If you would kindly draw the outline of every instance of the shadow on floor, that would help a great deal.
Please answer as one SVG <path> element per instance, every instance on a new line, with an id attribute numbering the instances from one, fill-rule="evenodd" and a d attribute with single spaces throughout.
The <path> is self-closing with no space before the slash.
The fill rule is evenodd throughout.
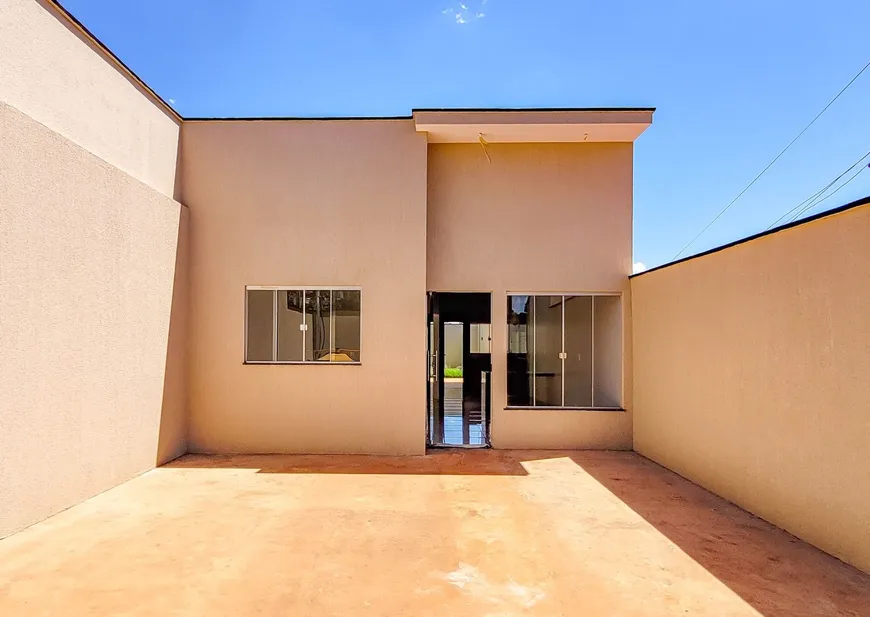
<path id="1" fill-rule="evenodd" d="M 529 474 L 520 462 L 524 459 L 509 451 L 446 449 L 434 449 L 428 451 L 426 456 L 326 455 L 212 455 L 189 454 L 176 459 L 164 466 L 171 468 L 255 469 L 259 473 L 322 474 L 425 475 L 460 475 L 477 476 L 481 475 L 524 476 Z"/>
<path id="2" fill-rule="evenodd" d="M 800 615 L 836 615 L 853 616 L 870 615 L 870 576 L 811 546 L 797 538 L 639 455 L 603 457 L 595 453 L 576 452 L 568 455 L 570 459 L 704 568 L 766 617 L 794 617 Z"/>
<path id="3" fill-rule="evenodd" d="M 249 469 L 262 473 L 291 474 L 345 474 L 507 476 L 530 476 L 525 464 L 556 459 L 568 460 L 586 473 L 687 555 L 765 617 L 830 616 L 860 617 L 870 615 L 870 576 L 830 556 L 681 477 L 633 452 L 600 452 L 465 450 L 433 450 L 426 456 L 400 457 L 354 455 L 187 455 L 168 464 L 168 468 Z"/>

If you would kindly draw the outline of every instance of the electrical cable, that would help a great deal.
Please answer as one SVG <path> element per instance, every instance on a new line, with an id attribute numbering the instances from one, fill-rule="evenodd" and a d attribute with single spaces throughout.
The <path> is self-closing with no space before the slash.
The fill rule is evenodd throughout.
<path id="1" fill-rule="evenodd" d="M 814 203 L 809 204 L 806 206 L 792 217 L 789 222 L 795 221 L 808 211 L 831 197 L 847 185 L 866 169 L 866 167 L 861 167 L 857 172 L 828 195 Z"/>
<path id="2" fill-rule="evenodd" d="M 727 205 L 691 240 L 676 254 L 672 260 L 676 260 L 727 211 L 733 206 L 736 201 L 752 187 L 791 147 L 825 112 L 870 66 L 869 61 L 837 94 L 797 135 L 769 164 Z"/>
<path id="3" fill-rule="evenodd" d="M 791 216 L 794 212 L 799 210 L 809 203 L 821 196 L 826 191 L 848 173 L 857 166 L 870 155 L 870 150 L 862 156 L 849 167 L 824 187 L 809 197 L 804 200 L 781 216 L 766 228 L 769 230 L 785 219 Z"/>

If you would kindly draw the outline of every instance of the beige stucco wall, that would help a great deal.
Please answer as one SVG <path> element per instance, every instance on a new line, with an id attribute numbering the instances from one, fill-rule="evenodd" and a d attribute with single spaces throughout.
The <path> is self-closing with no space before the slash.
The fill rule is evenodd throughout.
<path id="1" fill-rule="evenodd" d="M 426 140 L 415 132 L 412 120 L 364 121 L 274 121 L 192 122 L 183 124 L 183 201 L 191 210 L 190 449 L 199 452 L 326 452 L 420 454 L 425 447 L 426 191 Z M 362 290 L 361 365 L 243 365 L 245 285 L 360 286 Z"/>
<path id="2" fill-rule="evenodd" d="M 99 157 L 168 196 L 179 196 L 176 180 L 176 163 L 178 156 L 180 123 L 140 86 L 127 76 L 101 51 L 67 21 L 46 0 L 3 0 L 0 4 L 0 100 L 16 108 Z"/>
<path id="3" fill-rule="evenodd" d="M 863 206 L 632 279 L 634 346 L 635 450 L 861 569 L 870 571 L 870 324 L 870 206 Z"/>
<path id="4" fill-rule="evenodd" d="M 184 379 L 167 373 L 183 366 L 183 319 L 174 327 L 168 348 L 170 315 L 184 315 L 184 293 L 173 296 L 179 241 L 183 241 L 182 206 L 10 106 L 0 103 L 0 351 L 0 536 L 7 535 L 166 461 L 185 450 Z"/>
<path id="5" fill-rule="evenodd" d="M 166 361 L 164 374 L 163 395 L 156 455 L 156 464 L 163 464 L 187 452 L 188 413 L 187 406 L 188 361 L 189 301 L 189 228 L 190 213 L 187 207 L 181 207 L 178 231 L 174 273 L 172 284 L 172 301 L 166 344 Z M 161 282 L 161 293 L 165 292 L 165 282 Z"/>
<path id="6" fill-rule="evenodd" d="M 492 438 L 495 448 L 630 448 L 632 444 L 628 278 L 631 269 L 633 144 L 597 144 L 494 144 L 489 146 L 490 162 L 479 144 L 429 144 L 428 175 L 427 288 L 433 291 L 484 291 L 493 293 L 492 328 L 493 400 Z M 624 294 L 624 412 L 600 411 L 506 410 L 507 292 L 615 292 Z"/>

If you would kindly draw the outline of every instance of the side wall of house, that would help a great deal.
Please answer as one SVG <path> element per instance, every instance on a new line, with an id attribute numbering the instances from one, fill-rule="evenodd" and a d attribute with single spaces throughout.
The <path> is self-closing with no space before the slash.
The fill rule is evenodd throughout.
<path id="1" fill-rule="evenodd" d="M 83 148 L 163 194 L 178 199 L 180 193 L 176 183 L 179 148 L 180 122 L 174 119 L 138 84 L 124 76 L 108 56 L 58 13 L 52 3 L 46 0 L 4 0 L 0 5 L 0 99 Z"/>
<path id="2" fill-rule="evenodd" d="M 412 120 L 288 121 L 186 122 L 183 127 L 183 200 L 191 209 L 190 449 L 197 452 L 314 453 L 318 452 L 421 454 L 425 449 L 426 189 L 426 139 L 415 132 Z M 361 286 L 361 365 L 245 365 L 245 287 L 250 286 Z"/>
<path id="3" fill-rule="evenodd" d="M 492 292 L 492 441 L 497 448 L 632 448 L 629 275 L 631 270 L 633 146 L 629 143 L 596 144 L 495 144 L 488 147 L 489 159 L 479 144 L 429 144 L 428 183 L 427 287 L 431 291 Z M 544 293 L 611 292 L 623 295 L 623 317 L 612 339 L 622 352 L 623 411 L 531 410 L 507 410 L 507 299 L 508 292 Z"/>
<path id="4" fill-rule="evenodd" d="M 101 55 L 49 6 L 32 0 L 8 0 L 0 4 L 0 351 L 0 537 L 8 535 L 183 453 L 186 449 L 184 329 L 185 315 L 184 271 L 185 209 L 173 199 L 179 125 Z"/>
<path id="5" fill-rule="evenodd" d="M 634 322 L 634 446 L 637 451 L 828 552 L 870 572 L 870 317 L 870 205 L 866 205 L 631 279 Z"/>

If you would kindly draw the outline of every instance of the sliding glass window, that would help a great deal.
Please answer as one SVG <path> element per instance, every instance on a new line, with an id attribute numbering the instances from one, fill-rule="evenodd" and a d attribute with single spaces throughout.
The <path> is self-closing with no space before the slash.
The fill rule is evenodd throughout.
<path id="1" fill-rule="evenodd" d="M 360 363 L 361 316 L 361 290 L 354 288 L 290 288 L 248 287 L 246 291 L 245 360 L 249 363 L 295 364 L 300 363 Z"/>
<path id="2" fill-rule="evenodd" d="M 507 386 L 508 406 L 520 407 L 620 408 L 622 399 L 622 330 L 621 297 L 616 295 L 507 295 L 508 329 Z"/>

